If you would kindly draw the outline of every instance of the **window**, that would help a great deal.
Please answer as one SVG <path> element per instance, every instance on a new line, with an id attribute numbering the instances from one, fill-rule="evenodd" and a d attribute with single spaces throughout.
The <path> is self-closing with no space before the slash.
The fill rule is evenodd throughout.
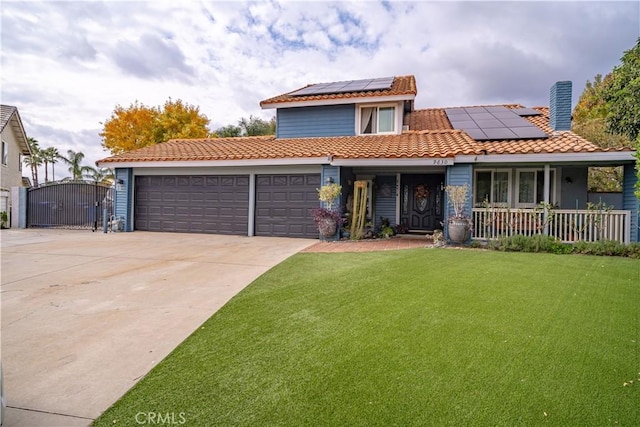
<path id="1" fill-rule="evenodd" d="M 516 203 L 517 207 L 534 207 L 544 201 L 544 170 L 526 169 L 528 170 L 518 170 L 517 175 L 517 199 Z M 555 170 L 550 170 L 550 192 L 549 196 L 551 201 L 555 199 Z"/>
<path id="2" fill-rule="evenodd" d="M 2 141 L 2 165 L 7 165 L 8 163 L 8 144 L 4 141 Z"/>
<path id="3" fill-rule="evenodd" d="M 364 107 L 360 108 L 360 134 L 368 134 L 391 133 L 395 132 L 395 106 L 389 106 L 379 107 Z"/>
<path id="4" fill-rule="evenodd" d="M 508 205 L 510 202 L 510 170 L 478 170 L 474 182 L 475 189 L 474 194 L 474 206 L 481 207 L 484 205 L 485 201 L 492 205 Z"/>
<path id="5" fill-rule="evenodd" d="M 23 165 L 23 157 L 21 153 L 19 153 L 18 156 L 18 170 L 21 171 L 22 171 Z"/>

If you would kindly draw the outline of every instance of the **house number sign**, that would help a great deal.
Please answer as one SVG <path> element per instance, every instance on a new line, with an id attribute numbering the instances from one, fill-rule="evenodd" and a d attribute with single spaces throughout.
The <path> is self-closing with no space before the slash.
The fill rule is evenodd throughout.
<path id="1" fill-rule="evenodd" d="M 449 159 L 432 159 L 432 165 L 435 166 L 444 166 L 451 165 L 453 164 L 453 160 Z"/>

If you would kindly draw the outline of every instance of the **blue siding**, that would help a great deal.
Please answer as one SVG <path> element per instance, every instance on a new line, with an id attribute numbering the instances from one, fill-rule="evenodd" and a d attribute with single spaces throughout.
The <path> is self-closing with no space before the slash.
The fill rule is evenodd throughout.
<path id="1" fill-rule="evenodd" d="M 631 211 L 631 219 L 630 242 L 636 242 L 640 241 L 639 236 L 639 210 L 638 212 L 639 204 L 638 199 L 634 193 L 637 176 L 634 164 L 628 164 L 624 166 L 623 193 L 622 195 L 623 199 L 622 209 Z"/>
<path id="2" fill-rule="evenodd" d="M 321 170 L 321 185 L 325 185 L 327 183 L 327 179 L 330 178 L 334 181 L 332 182 L 341 185 L 340 178 L 340 167 L 327 165 L 322 165 Z M 335 202 L 340 203 L 340 199 Z"/>
<path id="3" fill-rule="evenodd" d="M 469 195 L 467 205 L 465 208 L 465 214 L 471 216 L 472 210 L 473 166 L 468 164 L 460 164 L 448 167 L 446 173 L 446 185 L 455 185 L 455 186 L 468 184 L 469 188 Z M 449 203 L 445 192 L 445 203 L 446 205 L 444 223 L 447 224 L 449 217 L 454 215 L 453 207 Z"/>
<path id="4" fill-rule="evenodd" d="M 117 217 L 121 217 L 125 219 L 125 231 L 133 231 L 132 217 L 133 179 L 132 169 L 128 168 L 115 168 L 115 176 L 117 180 L 123 180 L 122 189 L 121 191 L 116 190 L 115 195 L 115 206 L 114 210 Z"/>
<path id="5" fill-rule="evenodd" d="M 378 175 L 376 178 L 376 192 L 374 198 L 375 203 L 374 208 L 376 218 L 375 219 L 375 225 L 376 229 L 379 229 L 381 225 L 381 217 L 388 218 L 391 226 L 396 226 L 396 176 L 382 176 Z"/>
<path id="6" fill-rule="evenodd" d="M 348 104 L 346 105 L 303 107 L 280 109 L 277 110 L 277 125 L 276 132 L 278 138 L 310 137 L 331 136 L 351 136 L 355 135 L 355 104 Z"/>
<path id="7" fill-rule="evenodd" d="M 322 165 L 321 172 L 321 185 L 325 185 L 327 183 L 327 179 L 330 178 L 334 181 L 332 182 L 341 185 L 341 179 L 340 181 L 341 174 L 340 167 L 327 165 Z M 335 236 L 333 238 L 323 239 L 326 240 L 340 240 L 340 230 L 338 229 Z M 341 203 L 341 198 L 338 198 L 334 207 L 339 208 L 339 204 Z M 322 205 L 322 203 L 319 204 Z"/>

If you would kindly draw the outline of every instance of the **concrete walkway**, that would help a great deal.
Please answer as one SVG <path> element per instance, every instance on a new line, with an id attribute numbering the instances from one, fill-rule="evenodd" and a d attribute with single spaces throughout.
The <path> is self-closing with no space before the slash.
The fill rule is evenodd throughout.
<path id="1" fill-rule="evenodd" d="M 112 404 L 201 324 L 238 292 L 260 275 L 289 256 L 313 244 L 314 240 L 279 238 L 133 232 L 103 234 L 89 231 L 31 230 L 3 230 L 0 235 L 2 249 L 1 274 L 2 361 L 4 373 L 4 389 L 8 406 L 3 426 L 86 426 Z"/>

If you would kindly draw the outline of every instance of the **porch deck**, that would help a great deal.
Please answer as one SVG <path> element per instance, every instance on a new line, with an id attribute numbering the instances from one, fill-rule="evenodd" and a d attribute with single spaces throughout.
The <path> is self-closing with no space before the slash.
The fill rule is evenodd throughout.
<path id="1" fill-rule="evenodd" d="M 572 210 L 552 209 L 547 212 L 543 209 L 475 208 L 472 210 L 473 232 L 472 238 L 488 240 L 497 238 L 501 236 L 546 234 L 557 238 L 565 243 L 572 243 L 578 241 L 591 242 L 605 240 L 613 240 L 626 244 L 630 243 L 631 229 L 631 211 L 623 210 Z"/>

